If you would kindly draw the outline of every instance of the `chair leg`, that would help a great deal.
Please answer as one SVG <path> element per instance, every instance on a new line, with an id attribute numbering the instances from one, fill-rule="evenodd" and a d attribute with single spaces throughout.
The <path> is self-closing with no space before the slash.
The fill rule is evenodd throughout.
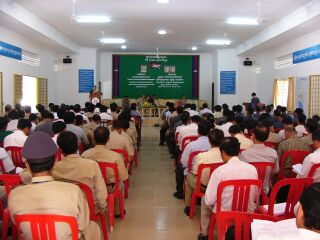
<path id="1" fill-rule="evenodd" d="M 10 214 L 8 208 L 6 208 L 5 210 L 4 208 L 3 216 L 2 231 L 2 240 L 7 240 L 8 231 L 10 218 Z"/>
<path id="2" fill-rule="evenodd" d="M 114 223 L 114 196 L 112 196 L 108 195 L 108 204 L 109 218 L 111 229 L 110 231 L 112 232 L 113 231 Z"/>
<path id="3" fill-rule="evenodd" d="M 194 215 L 196 204 L 197 197 L 196 196 L 193 192 L 192 194 L 190 206 L 190 212 L 189 217 L 192 221 Z"/>
<path id="4" fill-rule="evenodd" d="M 215 213 L 212 213 L 210 217 L 210 221 L 208 231 L 208 240 L 213 240 L 214 233 L 215 219 Z"/>
<path id="5" fill-rule="evenodd" d="M 124 202 L 123 198 L 122 193 L 119 193 L 118 199 L 119 198 L 120 211 L 121 219 L 124 220 Z"/>
<path id="6" fill-rule="evenodd" d="M 107 227 L 105 216 L 106 215 L 102 214 L 100 216 L 100 221 L 103 234 L 104 238 L 104 240 L 108 240 L 108 236 Z"/>
<path id="7" fill-rule="evenodd" d="M 128 192 L 129 184 L 129 180 L 125 180 L 127 181 L 124 181 L 125 189 L 125 197 L 127 200 L 128 196 Z"/>

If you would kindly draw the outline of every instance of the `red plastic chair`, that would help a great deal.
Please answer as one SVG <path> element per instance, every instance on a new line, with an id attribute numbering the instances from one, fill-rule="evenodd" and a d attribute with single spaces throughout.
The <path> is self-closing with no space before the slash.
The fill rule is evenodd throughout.
<path id="1" fill-rule="evenodd" d="M 94 201 L 94 197 L 93 193 L 91 189 L 88 185 L 78 182 L 80 183 L 76 183 L 85 194 L 87 199 L 88 204 L 90 211 L 90 220 L 96 222 L 100 221 L 101 225 L 101 228 L 104 236 L 104 240 L 108 240 L 107 226 L 105 216 L 101 213 L 96 214 L 95 211 Z"/>
<path id="2" fill-rule="evenodd" d="M 137 130 L 138 136 L 138 146 L 141 146 L 141 134 L 142 124 L 142 120 L 140 116 L 133 116 L 133 117 L 135 121 L 135 125 Z"/>
<path id="3" fill-rule="evenodd" d="M 313 180 L 312 178 L 293 178 L 291 179 L 287 179 L 281 180 L 274 185 L 271 192 L 269 199 L 268 208 L 266 209 L 265 207 L 261 206 L 259 207 L 258 212 L 264 214 L 278 217 L 282 219 L 294 218 L 295 217 L 294 212 L 294 208 L 297 203 L 299 200 L 302 193 L 305 189 L 307 187 L 312 184 Z M 274 214 L 274 206 L 276 202 L 276 198 L 279 191 L 279 190 L 284 187 L 289 187 L 289 192 L 288 192 L 286 204 L 284 213 L 279 214 Z"/>
<path id="4" fill-rule="evenodd" d="M 272 148 L 276 150 L 277 148 L 277 144 L 272 142 L 266 142 L 263 144 L 267 147 L 268 147 Z"/>
<path id="5" fill-rule="evenodd" d="M 10 155 L 15 166 L 16 167 L 26 168 L 25 167 L 25 163 L 23 162 L 22 155 L 22 147 L 18 147 L 11 146 L 7 147 L 4 149 L 11 154 Z"/>
<path id="6" fill-rule="evenodd" d="M 181 152 L 183 152 L 188 143 L 189 143 L 198 139 L 199 136 L 197 135 L 193 135 L 195 136 L 187 136 L 182 139 L 181 150 Z"/>
<path id="7" fill-rule="evenodd" d="M 314 178 L 313 178 L 315 173 L 316 171 L 320 171 L 320 163 L 316 163 L 318 164 L 313 164 L 313 165 L 310 170 L 308 174 L 308 178 L 312 178 L 314 179 L 314 182 L 316 182 Z"/>
<path id="8" fill-rule="evenodd" d="M 123 155 L 125 161 L 124 162 L 126 168 L 128 169 L 129 156 L 127 152 L 128 151 L 126 151 L 122 149 L 110 149 L 113 151 Z M 128 196 L 129 182 L 129 180 L 128 178 L 125 182 L 124 180 L 125 190 L 125 197 L 127 200 Z M 130 173 L 130 166 L 129 168 L 129 175 Z M 130 165 L 132 164 L 131 162 Z"/>
<path id="9" fill-rule="evenodd" d="M 250 195 L 252 187 L 257 187 L 257 193 L 255 201 L 258 203 L 259 197 L 262 189 L 263 183 L 261 180 L 249 179 L 242 180 L 238 179 L 239 180 L 231 180 L 220 182 L 218 186 L 217 192 L 216 213 L 212 212 L 210 219 L 210 223 L 208 231 L 208 239 L 211 240 L 213 239 L 213 234 L 215 222 L 216 214 L 221 211 L 222 197 L 223 190 L 228 187 L 233 187 L 233 194 L 231 208 L 230 210 L 233 211 L 248 212 L 248 207 Z"/>
<path id="10" fill-rule="evenodd" d="M 197 198 L 201 198 L 205 195 L 203 194 L 205 193 L 201 192 L 201 177 L 204 170 L 205 169 L 209 169 L 210 171 L 209 176 L 211 176 L 211 175 L 216 168 L 217 168 L 224 164 L 222 163 L 215 163 L 211 164 L 200 164 L 198 168 L 198 172 L 197 176 L 196 187 L 193 191 L 192 193 L 190 207 L 190 211 L 189 218 L 192 219 L 193 219 L 194 214 L 197 200 Z"/>
<path id="11" fill-rule="evenodd" d="M 203 151 L 199 150 L 201 151 L 196 151 L 190 152 L 188 162 L 188 173 L 190 173 L 192 168 L 193 159 L 200 153 L 205 152 Z"/>
<path id="12" fill-rule="evenodd" d="M 288 170 L 286 169 L 285 168 L 285 163 L 286 159 L 290 157 L 291 159 L 291 166 L 297 164 L 302 164 L 303 161 L 306 156 L 310 154 L 310 152 L 308 151 L 294 150 L 292 151 L 286 151 L 282 153 L 280 161 L 280 164 L 279 169 L 280 167 L 278 179 L 281 180 L 286 178 L 285 175 L 285 170 Z M 292 168 L 290 168 L 290 178 L 295 178 L 297 174 L 292 171 Z"/>
<path id="13" fill-rule="evenodd" d="M 46 215 L 38 214 L 40 215 L 32 214 L 26 214 L 24 215 L 14 215 L 15 222 L 18 230 L 19 235 L 19 239 L 22 239 L 21 234 L 21 228 L 20 226 L 22 223 L 29 222 L 31 227 L 32 239 L 35 240 L 57 240 L 55 225 L 57 223 L 67 223 L 70 227 L 72 235 L 72 240 L 78 240 L 78 229 L 77 218 L 70 216 L 53 215 L 45 214 Z"/>
<path id="14" fill-rule="evenodd" d="M 4 142 L 2 141 L 0 141 L 0 148 L 3 148 L 4 146 Z"/>
<path id="15" fill-rule="evenodd" d="M 0 177 L 0 182 L 2 182 L 5 188 L 6 195 L 6 199 L 8 199 L 10 193 L 13 188 L 21 184 L 21 179 L 19 175 L 7 174 L 1 174 Z M 5 209 L 3 209 L 3 214 L 2 233 L 2 239 L 5 240 L 7 239 L 9 223 L 10 221 L 10 216 L 9 209 L 7 208 Z"/>
<path id="16" fill-rule="evenodd" d="M 84 151 L 84 145 L 81 143 L 79 143 L 78 146 L 79 155 L 81 155 Z"/>
<path id="17" fill-rule="evenodd" d="M 274 128 L 276 134 L 277 133 L 278 133 L 282 130 L 284 129 L 282 128 Z"/>
<path id="18" fill-rule="evenodd" d="M 234 225 L 234 239 L 237 240 L 247 240 L 251 239 L 251 224 L 254 219 L 265 220 L 275 222 L 279 220 L 277 218 L 272 216 L 259 214 L 242 212 L 226 211 L 221 211 L 216 214 L 217 227 L 218 235 L 218 240 L 225 240 L 225 235 L 228 229 L 231 225 Z"/>
<path id="19" fill-rule="evenodd" d="M 56 154 L 56 161 L 61 161 L 63 157 L 61 149 L 58 149 L 57 153 Z"/>
<path id="20" fill-rule="evenodd" d="M 123 220 L 124 218 L 124 204 L 122 192 L 119 189 L 119 177 L 117 164 L 114 163 L 98 162 L 101 172 L 105 182 L 106 186 L 108 185 L 107 173 L 108 169 L 111 169 L 114 173 L 115 180 L 114 191 L 113 193 L 108 192 L 108 199 L 109 219 L 111 227 L 111 232 L 113 231 L 114 223 L 114 215 L 115 211 L 114 208 L 115 202 L 115 198 L 119 198 L 121 219 Z"/>
<path id="21" fill-rule="evenodd" d="M 250 164 L 254 166 L 256 168 L 258 175 L 258 179 L 264 182 L 267 180 L 269 181 L 269 189 L 271 189 L 271 178 L 273 170 L 275 164 L 271 162 L 250 162 Z M 266 194 L 265 195 L 262 191 L 263 195 L 262 193 L 264 200 L 264 202 L 267 197 Z M 269 173 L 267 176 L 268 170 L 269 168 Z"/>

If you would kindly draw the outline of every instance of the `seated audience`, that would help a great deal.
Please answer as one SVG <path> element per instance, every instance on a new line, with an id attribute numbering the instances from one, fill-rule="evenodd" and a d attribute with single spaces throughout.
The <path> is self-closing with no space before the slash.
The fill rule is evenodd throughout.
<path id="1" fill-rule="evenodd" d="M 16 110 L 15 109 L 11 110 L 8 114 L 9 124 L 8 122 L 7 129 L 5 130 L 9 131 L 13 131 L 17 130 L 17 127 L 19 119 L 19 112 Z"/>
<path id="2" fill-rule="evenodd" d="M 283 130 L 287 127 L 293 127 L 293 121 L 291 117 L 285 117 L 282 122 L 283 124 L 284 129 L 280 130 L 279 133 L 278 133 L 281 140 L 282 142 L 285 138 L 285 133 L 284 131 L 286 130 Z"/>
<path id="3" fill-rule="evenodd" d="M 32 113 L 29 115 L 29 121 L 30 121 L 32 126 L 31 129 L 31 133 L 34 132 L 36 127 L 37 127 L 38 123 L 38 118 L 36 114 Z"/>
<path id="4" fill-rule="evenodd" d="M 128 153 L 129 159 L 130 162 L 133 158 L 134 154 L 134 149 L 132 145 L 130 144 L 130 140 L 125 136 L 122 134 L 125 122 L 125 120 L 114 120 L 112 126 L 110 136 L 110 140 L 108 141 L 106 145 L 107 149 L 120 149 L 124 150 Z"/>
<path id="5" fill-rule="evenodd" d="M 239 160 L 238 156 L 240 152 L 240 144 L 237 138 L 231 137 L 227 137 L 221 142 L 220 147 L 221 157 L 225 164 L 221 166 L 214 171 L 211 176 L 206 190 L 205 195 L 202 199 L 201 208 L 201 232 L 198 236 L 198 240 L 205 240 L 207 239 L 209 223 L 211 214 L 216 211 L 217 190 L 219 183 L 225 181 L 229 180 L 246 179 L 258 179 L 257 171 L 255 167 L 247 163 L 243 162 Z M 232 201 L 232 197 L 233 189 L 226 189 L 223 193 L 221 207 L 222 210 L 227 211 L 231 209 Z M 255 194 L 250 194 L 248 206 L 248 212 L 254 212 L 256 205 L 256 198 Z"/>
<path id="6" fill-rule="evenodd" d="M 13 111 L 12 110 L 12 106 L 8 104 L 6 104 L 4 108 L 4 112 L 1 114 L 0 115 L 2 117 L 8 117 L 9 112 Z"/>
<path id="7" fill-rule="evenodd" d="M 78 143 L 77 138 L 75 134 L 69 131 L 64 131 L 58 136 L 57 143 L 64 157 L 61 161 L 58 161 L 55 165 L 54 169 L 53 174 L 54 179 L 59 180 L 75 181 L 84 183 L 88 185 L 92 190 L 94 195 L 95 205 L 96 212 L 104 213 L 106 209 L 107 205 L 106 198 L 107 200 L 107 189 L 98 164 L 94 161 L 88 159 L 82 158 L 77 154 L 78 150 Z"/>
<path id="8" fill-rule="evenodd" d="M 86 124 L 85 123 L 85 127 L 91 130 L 92 131 L 93 131 L 98 127 L 100 126 L 101 118 L 99 114 L 94 114 L 92 117 L 90 122 Z"/>
<path id="9" fill-rule="evenodd" d="M 180 150 L 182 146 L 181 145 L 184 138 L 190 136 L 194 136 L 198 135 L 198 125 L 201 120 L 200 116 L 196 115 L 190 118 L 190 124 L 186 126 L 180 128 L 180 133 L 178 137 L 178 145 L 180 146 Z"/>
<path id="10" fill-rule="evenodd" d="M 57 145 L 57 139 L 60 133 L 61 133 L 66 130 L 66 124 L 64 122 L 60 121 L 55 121 L 57 122 L 53 122 L 52 126 L 52 130 L 54 133 L 54 137 L 53 135 L 52 139 Z"/>
<path id="11" fill-rule="evenodd" d="M 311 118 L 306 121 L 306 129 L 308 134 L 300 139 L 302 140 L 308 144 L 308 145 L 312 145 L 313 143 L 312 137 L 312 133 L 318 129 L 318 122 L 314 119 Z"/>
<path id="12" fill-rule="evenodd" d="M 124 161 L 121 155 L 117 153 L 106 148 L 106 145 L 109 140 L 110 133 L 108 129 L 104 127 L 98 127 L 94 132 L 94 136 L 96 144 L 95 147 L 85 151 L 82 155 L 83 158 L 91 159 L 98 162 L 104 162 L 113 163 L 117 164 L 118 168 L 119 178 L 119 189 L 122 193 L 124 190 L 124 186 L 123 182 L 128 179 L 129 175 L 128 176 L 128 171 L 125 166 Z M 108 192 L 110 193 L 114 192 L 115 183 L 115 179 L 114 172 L 108 169 L 107 174 L 108 183 L 107 186 Z M 119 199 L 117 197 L 116 201 L 115 214 L 120 215 Z"/>
<path id="13" fill-rule="evenodd" d="M 3 173 L 15 173 L 15 167 L 13 163 L 11 158 L 7 152 L 4 148 L 0 148 L 0 162 L 1 160 L 5 171 L 6 172 L 2 172 Z M 0 173 L 1 171 L 1 169 L 0 168 Z M 1 200 L 1 196 L 0 198 Z"/>
<path id="14" fill-rule="evenodd" d="M 91 240 L 102 239 L 102 235 L 98 224 L 89 220 L 90 211 L 84 194 L 79 187 L 74 184 L 70 183 L 55 181 L 52 175 L 55 162 L 55 155 L 57 151 L 57 147 L 48 135 L 40 131 L 31 135 L 26 142 L 21 155 L 27 160 L 26 164 L 32 176 L 32 184 L 22 185 L 13 189 L 9 195 L 8 204 L 12 222 L 14 223 L 14 216 L 17 214 L 56 214 L 75 217 L 78 225 L 78 235 L 79 239 Z M 71 235 L 70 228 L 57 223 L 56 230 L 57 239 L 69 239 Z M 22 224 L 21 227 L 22 234 L 24 239 L 32 239 L 32 235 L 30 227 L 26 224 Z"/>
<path id="15" fill-rule="evenodd" d="M 185 187 L 185 204 L 186 206 L 184 211 L 187 216 L 189 216 L 190 212 L 191 195 L 196 187 L 198 171 L 198 167 L 202 164 L 222 163 L 221 154 L 219 148 L 220 144 L 224 138 L 223 131 L 218 129 L 214 129 L 209 132 L 208 136 L 211 147 L 211 149 L 206 152 L 200 153 L 196 156 L 193 167 L 190 173 L 187 175 Z M 206 188 L 209 181 L 210 176 L 210 172 L 208 169 L 204 169 L 201 176 L 201 186 L 204 193 Z"/>
<path id="16" fill-rule="evenodd" d="M 90 146 L 94 146 L 95 144 L 94 136 L 93 135 L 93 131 L 91 129 L 87 128 L 85 124 L 84 125 L 84 121 L 83 116 L 85 116 L 80 114 L 75 116 L 75 125 L 83 129 L 85 132 L 89 141 L 90 145 Z"/>
<path id="17" fill-rule="evenodd" d="M 75 104 L 73 107 L 73 110 L 76 116 L 80 115 L 82 116 L 85 123 L 89 123 L 89 121 L 88 117 L 84 114 L 81 113 L 81 106 L 79 104 Z"/>
<path id="18" fill-rule="evenodd" d="M 46 110 L 41 113 L 42 119 L 42 121 L 36 126 L 34 131 L 42 131 L 46 133 L 51 137 L 55 136 L 54 135 L 54 132 L 52 130 L 52 123 L 54 119 L 54 115 Z"/>
<path id="19" fill-rule="evenodd" d="M 209 122 L 205 120 L 201 120 L 198 125 L 198 132 L 199 138 L 195 141 L 188 143 L 188 144 L 184 150 L 181 157 L 181 162 L 177 163 L 176 170 L 176 191 L 173 196 L 179 199 L 182 199 L 183 195 L 183 188 L 184 178 L 188 173 L 191 169 L 188 169 L 188 165 L 189 157 L 190 153 L 196 151 L 207 151 L 212 148 L 211 147 L 210 142 L 209 144 L 208 134 L 210 130 L 210 124 Z M 194 159 L 193 162 L 194 164 Z"/>
<path id="20" fill-rule="evenodd" d="M 299 178 L 303 178 L 308 177 L 308 175 L 313 165 L 316 164 L 320 163 L 320 130 L 315 130 L 312 134 L 313 145 L 316 150 L 312 153 L 309 154 L 304 160 L 302 164 L 302 166 L 301 173 L 296 176 Z M 314 180 L 314 182 L 320 182 L 320 172 L 318 169 L 313 176 Z"/>
<path id="21" fill-rule="evenodd" d="M 111 103 L 113 104 L 110 104 L 111 115 L 113 119 L 113 120 L 117 120 L 118 118 L 117 108 L 117 104 L 115 103 Z"/>
<path id="22" fill-rule="evenodd" d="M 217 105 L 214 107 L 214 111 L 213 115 L 215 119 L 218 119 L 223 117 L 222 110 L 222 109 L 221 105 Z"/>
<path id="23" fill-rule="evenodd" d="M 285 140 L 279 143 L 277 152 L 279 160 L 280 160 L 282 155 L 285 151 L 294 150 L 310 151 L 310 146 L 307 144 L 297 136 L 297 133 L 294 127 L 293 126 L 289 126 L 284 129 L 285 135 Z M 284 169 L 291 169 L 291 161 L 288 157 L 288 159 L 286 159 L 284 167 L 286 168 Z"/>
<path id="24" fill-rule="evenodd" d="M 198 111 L 196 111 L 197 109 L 196 103 L 195 105 L 194 103 L 190 105 L 190 110 L 187 111 L 190 113 L 190 117 L 197 115 L 200 115 Z"/>
<path id="25" fill-rule="evenodd" d="M 275 164 L 273 170 L 273 174 L 277 174 L 279 171 L 279 163 L 277 153 L 274 149 L 265 146 L 264 144 L 268 137 L 269 133 L 269 132 L 268 128 L 262 125 L 261 125 L 252 131 L 252 137 L 254 145 L 250 148 L 246 150 L 242 151 L 239 157 L 240 160 L 247 163 L 254 162 L 271 162 Z M 266 178 L 264 182 L 264 187 L 263 189 L 264 193 L 268 194 L 270 189 L 269 190 L 269 185 L 270 179 Z M 267 172 L 266 176 L 269 176 L 270 170 L 270 168 Z"/>
<path id="26" fill-rule="evenodd" d="M 233 113 L 228 110 L 226 111 L 224 111 L 224 115 L 227 116 L 227 122 L 221 125 L 221 126 L 218 125 L 215 127 L 223 131 L 224 132 L 224 136 L 226 137 L 230 137 L 231 136 L 229 132 L 229 128 L 233 125 L 235 124 L 235 117 Z"/>
<path id="27" fill-rule="evenodd" d="M 75 114 L 72 112 L 66 112 L 64 115 L 64 121 L 66 124 L 66 130 L 72 132 L 77 136 L 78 142 L 83 144 L 86 149 L 89 144 L 89 141 L 85 132 L 81 127 L 75 125 Z"/>
<path id="28" fill-rule="evenodd" d="M 284 127 L 282 122 L 284 117 L 283 116 L 281 112 L 282 111 L 276 110 L 274 110 L 273 117 L 273 125 L 276 130 L 279 129 L 283 129 Z"/>
<path id="29" fill-rule="evenodd" d="M 297 116 L 297 121 L 298 125 L 295 128 L 297 132 L 297 136 L 300 137 L 302 137 L 308 134 L 308 133 L 305 127 L 306 117 L 303 113 L 302 113 Z"/>
<path id="30" fill-rule="evenodd" d="M 267 234 L 263 233 L 257 237 L 257 240 L 316 240 L 320 239 L 320 183 L 314 183 L 305 189 L 300 198 L 300 203 L 298 206 L 296 213 L 296 220 L 297 232 L 292 233 L 286 232 L 285 236 L 278 237 L 276 238 Z"/>
<path id="31" fill-rule="evenodd" d="M 16 130 L 11 134 L 4 138 L 4 148 L 11 146 L 19 147 L 23 147 L 25 142 L 27 138 L 30 133 L 31 128 L 31 124 L 29 120 L 25 119 L 19 119 L 17 127 L 18 129 Z"/>
<path id="32" fill-rule="evenodd" d="M 112 121 L 113 119 L 111 115 L 107 113 L 108 109 L 106 106 L 102 105 L 101 104 L 100 111 L 101 112 L 100 115 L 101 121 Z"/>
<path id="33" fill-rule="evenodd" d="M 273 122 L 266 118 L 260 121 L 260 125 L 261 125 L 267 128 L 267 129 L 269 133 L 268 139 L 264 142 L 268 142 L 278 144 L 281 140 L 278 134 L 274 132 L 273 133 L 274 129 L 272 123 Z"/>
<path id="34" fill-rule="evenodd" d="M 253 146 L 253 141 L 250 139 L 244 136 L 242 130 L 240 126 L 235 124 L 235 125 L 230 126 L 229 131 L 230 135 L 238 139 L 240 143 L 240 149 L 243 150 L 247 149 Z"/>
<path id="35" fill-rule="evenodd" d="M 6 130 L 8 123 L 8 119 L 5 117 L 0 117 L 0 142 L 4 143 L 3 142 L 5 137 L 13 133 L 13 131 L 8 131 Z"/>
<path id="36" fill-rule="evenodd" d="M 136 103 L 132 103 L 131 106 L 131 111 L 130 112 L 131 116 L 138 117 L 142 117 L 141 113 L 138 111 L 137 112 L 137 107 Z"/>
<path id="37" fill-rule="evenodd" d="M 208 108 L 208 104 L 207 103 L 203 103 L 202 108 L 202 110 L 200 112 L 200 116 L 201 116 L 205 113 L 209 113 L 213 114 L 213 112 Z"/>

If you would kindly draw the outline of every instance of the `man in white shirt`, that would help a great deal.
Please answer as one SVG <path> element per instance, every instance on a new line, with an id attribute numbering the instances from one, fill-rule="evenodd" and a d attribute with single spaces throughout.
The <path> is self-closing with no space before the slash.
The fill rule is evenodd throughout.
<path id="1" fill-rule="evenodd" d="M 308 134 L 308 133 L 305 127 L 306 117 L 303 113 L 302 113 L 297 116 L 298 125 L 295 128 L 297 132 L 297 136 L 299 137 L 303 137 L 303 136 Z"/>
<path id="2" fill-rule="evenodd" d="M 286 232 L 284 236 L 279 237 L 275 237 L 271 235 L 267 234 L 262 234 L 257 237 L 257 240 L 319 240 L 320 238 L 320 183 L 314 183 L 307 188 L 302 194 L 300 198 L 300 203 L 296 215 L 296 225 L 298 229 L 294 233 L 290 233 Z"/>
<path id="3" fill-rule="evenodd" d="M 193 191 L 196 187 L 198 171 L 198 167 L 202 164 L 223 163 L 223 161 L 221 158 L 221 154 L 219 148 L 220 144 L 224 138 L 223 130 L 215 129 L 209 132 L 208 137 L 211 147 L 211 149 L 206 152 L 200 153 L 195 157 L 195 161 L 193 167 L 191 171 L 188 175 L 186 179 L 185 190 L 185 204 L 186 206 L 184 211 L 187 216 L 189 216 L 190 212 L 191 195 Z M 210 176 L 210 172 L 208 169 L 204 169 L 202 173 L 200 181 L 201 181 L 201 189 L 205 189 L 208 183 Z"/>
<path id="4" fill-rule="evenodd" d="M 191 152 L 198 151 L 207 151 L 211 148 L 208 137 L 207 136 L 210 130 L 210 124 L 207 120 L 202 120 L 198 125 L 198 132 L 199 138 L 195 141 L 189 143 L 184 150 L 181 157 L 181 161 L 177 163 L 176 169 L 175 174 L 176 172 L 176 192 L 174 193 L 174 197 L 181 199 L 183 198 L 183 190 L 184 178 L 188 173 L 188 163 L 189 157 Z"/>
<path id="5" fill-rule="evenodd" d="M 218 119 L 223 117 L 222 110 L 222 109 L 221 105 L 217 105 L 214 107 L 214 111 L 213 115 L 215 119 Z"/>
<path id="6" fill-rule="evenodd" d="M 230 137 L 231 136 L 229 132 L 229 128 L 234 124 L 235 124 L 235 118 L 234 114 L 230 113 L 229 113 L 227 117 L 227 121 L 226 123 L 221 125 L 222 126 L 217 125 L 216 128 L 220 129 L 224 132 L 224 136 L 226 137 Z"/>
<path id="7" fill-rule="evenodd" d="M 296 176 L 299 178 L 306 178 L 308 175 L 313 165 L 316 164 L 320 163 L 320 130 L 317 130 L 312 133 L 313 146 L 317 149 L 312 153 L 310 154 L 303 160 L 301 172 Z M 313 176 L 314 182 L 320 182 L 320 172 L 318 169 L 314 174 Z"/>
<path id="8" fill-rule="evenodd" d="M 209 109 L 208 108 L 208 104 L 206 103 L 205 102 L 202 106 L 202 110 L 200 112 L 200 116 L 201 116 L 205 113 L 209 113 L 213 114 L 211 110 Z"/>
<path id="9" fill-rule="evenodd" d="M 8 119 L 10 119 L 10 120 L 7 126 L 6 131 L 13 131 L 17 130 L 17 127 L 19 119 L 19 115 L 18 111 L 14 109 L 15 110 L 11 110 L 8 114 Z"/>
<path id="10" fill-rule="evenodd" d="M 201 207 L 201 232 L 198 236 L 198 240 L 205 240 L 207 239 L 209 223 L 212 212 L 216 212 L 217 194 L 217 190 L 219 183 L 229 180 L 256 179 L 258 179 L 258 175 L 255 167 L 249 164 L 243 162 L 239 160 L 238 156 L 240 151 L 240 144 L 237 138 L 231 137 L 227 137 L 221 142 L 220 146 L 220 150 L 222 159 L 225 163 L 214 171 L 211 176 L 207 187 L 205 195 L 202 200 Z M 222 211 L 230 211 L 232 206 L 233 192 L 233 188 L 228 188 L 224 190 L 222 197 L 221 208 Z M 252 190 L 249 199 L 248 208 L 248 212 L 253 212 L 256 207 L 257 192 Z"/>
<path id="11" fill-rule="evenodd" d="M 247 149 L 253 146 L 253 141 L 250 139 L 244 136 L 244 135 L 240 126 L 236 124 L 231 126 L 230 125 L 229 131 L 230 135 L 238 139 L 240 143 L 240 149 L 243 150 Z"/>
<path id="12" fill-rule="evenodd" d="M 196 111 L 197 106 L 195 105 L 197 104 L 191 104 L 190 106 L 190 110 L 187 111 L 190 113 L 190 117 L 197 115 L 199 115 L 199 112 Z"/>
<path id="13" fill-rule="evenodd" d="M 112 121 L 113 119 L 113 117 L 109 114 L 107 112 L 107 107 L 103 105 L 100 106 L 100 112 L 101 110 L 100 116 L 102 121 L 108 121 L 108 120 Z"/>
<path id="14" fill-rule="evenodd" d="M 283 129 L 279 131 L 278 135 L 279 135 L 281 141 L 285 140 L 285 133 L 284 128 L 288 127 L 292 127 L 293 125 L 293 121 L 291 117 L 285 117 L 282 122 L 283 124 Z"/>
<path id="15" fill-rule="evenodd" d="M 8 173 L 14 170 L 15 168 L 15 167 L 10 156 L 8 154 L 4 148 L 0 148 L 0 161 L 2 161 L 5 172 L 6 173 Z"/>
<path id="16" fill-rule="evenodd" d="M 252 131 L 252 137 L 254 145 L 250 148 L 246 150 L 243 151 L 239 157 L 240 160 L 247 163 L 254 162 L 271 162 L 275 164 L 273 170 L 273 174 L 275 174 L 279 172 L 279 165 L 278 156 L 276 150 L 273 149 L 264 145 L 264 142 L 268 139 L 269 133 L 268 128 L 260 125 Z M 264 185 L 263 190 L 265 194 L 268 194 L 270 189 L 269 190 L 270 185 L 269 187 L 270 178 L 266 177 L 264 181 Z M 271 169 L 268 169 L 267 172 L 266 176 L 270 176 L 269 175 Z"/>
<path id="17" fill-rule="evenodd" d="M 18 129 L 16 130 L 11 134 L 4 138 L 4 148 L 11 146 L 22 147 L 23 147 L 25 142 L 27 138 L 30 133 L 31 126 L 32 126 L 29 120 L 25 119 L 19 119 L 17 127 Z"/>
<path id="18" fill-rule="evenodd" d="M 182 146 L 181 146 L 183 138 L 188 137 L 186 136 L 191 136 L 198 135 L 198 124 L 201 120 L 200 116 L 196 115 L 190 118 L 191 121 L 189 125 L 185 126 L 180 128 L 180 132 L 178 138 L 178 145 L 180 146 L 180 150 Z"/>
<path id="19" fill-rule="evenodd" d="M 57 139 L 60 133 L 66 130 L 66 124 L 64 122 L 60 121 L 57 121 L 52 124 L 52 129 L 54 133 L 54 137 L 53 135 L 52 139 L 57 145 Z"/>

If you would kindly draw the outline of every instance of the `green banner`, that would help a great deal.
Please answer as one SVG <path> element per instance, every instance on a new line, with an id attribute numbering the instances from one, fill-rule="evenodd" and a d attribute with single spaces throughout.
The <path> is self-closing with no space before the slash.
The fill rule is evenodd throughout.
<path id="1" fill-rule="evenodd" d="M 181 98 L 184 94 L 188 99 L 198 98 L 198 80 L 199 56 L 175 55 L 160 56 L 150 55 L 113 55 L 113 96 L 122 98 L 122 97 L 127 96 L 130 98 L 138 98 L 144 95 L 155 95 L 159 98 Z"/>

